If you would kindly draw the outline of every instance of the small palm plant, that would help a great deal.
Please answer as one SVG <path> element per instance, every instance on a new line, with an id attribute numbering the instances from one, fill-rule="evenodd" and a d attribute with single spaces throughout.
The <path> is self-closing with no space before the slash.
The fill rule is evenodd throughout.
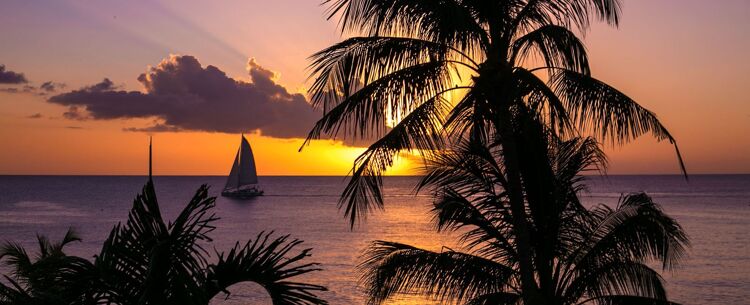
<path id="1" fill-rule="evenodd" d="M 310 256 L 310 249 L 294 252 L 303 241 L 290 239 L 288 235 L 272 238 L 270 233 L 260 233 L 255 239 L 243 244 L 238 243 L 227 253 L 215 252 L 219 260 L 209 264 L 209 253 L 205 248 L 212 239 L 207 235 L 216 228 L 212 224 L 218 219 L 211 211 L 215 204 L 215 197 L 208 197 L 208 187 L 203 185 L 173 222 L 166 223 L 161 214 L 153 184 L 150 180 L 135 200 L 126 223 L 114 227 L 93 263 L 84 259 L 65 255 L 61 250 L 64 245 L 78 238 L 74 235 L 66 236 L 63 242 L 52 247 L 43 246 L 43 253 L 33 269 L 29 269 L 23 248 L 15 244 L 7 244 L 3 253 L 9 258 L 6 262 L 16 268 L 13 274 L 18 280 L 10 280 L 11 287 L 2 287 L 0 301 L 8 304 L 36 304 L 25 301 L 29 297 L 44 299 L 48 296 L 55 302 L 38 304 L 101 304 L 144 305 L 185 304 L 206 305 L 215 296 L 226 292 L 234 284 L 242 282 L 254 282 L 265 288 L 274 304 L 297 305 L 328 304 L 315 293 L 325 291 L 325 287 L 293 281 L 298 276 L 319 270 L 316 263 L 301 263 L 304 258 Z M 72 269 L 42 262 L 54 259 L 75 261 L 81 268 Z M 59 299 L 66 294 L 72 294 L 70 298 Z"/>
<path id="2" fill-rule="evenodd" d="M 18 243 L 6 242 L 0 248 L 0 259 L 5 267 L 10 269 L 10 276 L 4 276 L 6 283 L 0 282 L 0 304 L 84 304 L 84 293 L 88 287 L 85 278 L 78 277 L 82 271 L 91 269 L 92 265 L 89 261 L 82 258 L 66 255 L 63 250 L 65 246 L 80 239 L 75 231 L 69 229 L 61 241 L 52 244 L 46 236 L 37 235 L 37 239 L 39 247 L 38 253 L 33 257 Z"/>
<path id="3" fill-rule="evenodd" d="M 525 216 L 533 229 L 532 234 L 534 276 L 538 288 L 535 304 L 675 304 L 669 303 L 661 276 L 647 264 L 653 260 L 660 261 L 664 269 L 670 269 L 677 265 L 689 241 L 679 225 L 644 193 L 625 195 L 614 209 L 602 205 L 587 209 L 579 201 L 577 194 L 583 187 L 580 172 L 585 169 L 604 165 L 603 155 L 596 142 L 590 139 L 577 139 L 558 141 L 547 149 L 551 173 L 546 180 L 541 177 L 526 182 L 526 189 L 534 189 L 537 194 L 528 196 Z M 431 162 L 430 170 L 419 186 L 435 188 L 438 198 L 434 204 L 434 221 L 438 230 L 459 231 L 462 235 L 463 252 L 448 249 L 436 252 L 388 241 L 375 241 L 367 251 L 361 266 L 363 284 L 368 291 L 368 304 L 380 304 L 400 293 L 416 293 L 434 297 L 445 303 L 466 304 L 529 304 L 519 269 L 520 254 L 513 233 L 512 213 L 505 189 L 506 182 L 500 148 L 464 142 L 457 153 L 445 153 Z"/>
<path id="4" fill-rule="evenodd" d="M 215 205 L 215 197 L 208 197 L 208 186 L 200 187 L 193 198 L 172 223 L 166 224 L 160 212 L 152 182 L 149 181 L 135 201 L 126 224 L 116 226 L 105 243 L 100 254 L 96 259 L 96 265 L 103 274 L 106 299 L 116 304 L 208 304 L 210 299 L 239 282 L 255 282 L 267 290 L 275 304 L 327 304 L 313 293 L 326 290 L 321 286 L 289 281 L 296 276 L 319 270 L 314 263 L 298 264 L 301 260 L 309 255 L 310 249 L 305 249 L 292 256 L 288 256 L 301 241 L 291 240 L 286 235 L 272 240 L 269 233 L 260 233 L 254 241 L 249 241 L 243 245 L 239 243 L 226 254 L 217 252 L 218 262 L 209 265 L 204 243 L 212 241 L 208 235 L 215 228 L 212 224 L 217 218 L 209 212 Z"/>

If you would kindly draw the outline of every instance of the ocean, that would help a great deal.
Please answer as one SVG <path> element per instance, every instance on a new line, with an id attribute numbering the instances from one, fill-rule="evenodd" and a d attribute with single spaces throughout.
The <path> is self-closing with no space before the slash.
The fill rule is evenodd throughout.
<path id="1" fill-rule="evenodd" d="M 329 291 L 321 295 L 332 304 L 363 304 L 363 298 L 355 268 L 363 249 L 373 240 L 397 241 L 435 250 L 445 246 L 456 249 L 455 236 L 435 233 L 428 213 L 432 199 L 426 195 L 413 195 L 414 177 L 384 177 L 385 211 L 374 213 L 352 230 L 337 207 L 337 200 L 347 180 L 343 177 L 259 177 L 266 195 L 245 202 L 218 197 L 215 212 L 221 219 L 215 223 L 218 227 L 212 234 L 214 247 L 220 251 L 232 247 L 236 241 L 244 242 L 255 237 L 260 231 L 274 231 L 276 235 L 289 234 L 304 241 L 301 248 L 314 248 L 308 262 L 318 262 L 324 270 L 308 275 L 304 280 L 329 287 Z M 612 176 L 605 177 L 589 177 L 589 190 L 581 195 L 586 204 L 615 204 L 622 193 L 646 191 L 672 216 L 676 218 L 690 236 L 692 244 L 689 255 L 675 271 L 663 273 L 671 300 L 686 304 L 750 304 L 750 175 L 693 175 L 688 182 L 682 176 Z M 36 249 L 35 234 L 46 234 L 54 240 L 60 239 L 68 227 L 75 227 L 83 237 L 83 242 L 72 244 L 67 253 L 88 257 L 96 254 L 114 224 L 125 221 L 133 199 L 146 181 L 146 177 L 128 176 L 0 176 L 0 239 L 20 242 L 31 250 Z M 164 216 L 172 220 L 202 183 L 212 185 L 211 194 L 217 196 L 226 178 L 217 176 L 199 177 L 162 176 L 153 178 Z M 241 284 L 230 289 L 232 295 L 225 301 L 222 295 L 214 304 L 271 304 L 259 285 Z M 437 302 L 406 295 L 391 304 L 433 304 Z"/>

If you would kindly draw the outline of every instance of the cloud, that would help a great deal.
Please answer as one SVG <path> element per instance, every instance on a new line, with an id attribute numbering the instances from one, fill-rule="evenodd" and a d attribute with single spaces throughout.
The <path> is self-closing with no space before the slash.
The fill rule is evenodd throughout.
<path id="1" fill-rule="evenodd" d="M 142 128 L 134 127 L 124 128 L 123 131 L 136 132 L 179 132 L 184 130 L 180 128 L 179 127 L 167 125 L 160 123 L 157 122 L 153 125 L 148 127 Z"/>
<path id="2" fill-rule="evenodd" d="M 315 121 L 321 117 L 321 113 L 313 109 L 303 95 L 292 93 L 276 82 L 274 72 L 261 66 L 253 59 L 249 60 L 247 66 L 250 81 L 235 80 L 216 67 L 210 65 L 203 67 L 195 57 L 173 55 L 151 68 L 137 78 L 145 91 L 126 91 L 118 87 L 110 80 L 105 78 L 102 82 L 86 87 L 50 97 L 48 102 L 70 107 L 64 116 L 71 119 L 96 119 L 103 120 L 137 118 L 154 118 L 158 121 L 151 126 L 126 128 L 127 131 L 200 131 L 234 133 L 258 131 L 265 136 L 281 138 L 298 138 L 305 137 Z"/>
<path id="3" fill-rule="evenodd" d="M 29 82 L 24 75 L 24 74 L 12 71 L 6 69 L 5 65 L 0 64 L 0 84 L 19 85 L 19 87 L 0 88 L 0 92 L 11 93 L 20 93 L 29 94 L 44 95 L 56 92 L 57 90 L 65 87 L 65 84 L 51 81 L 44 82 L 38 87 L 28 84 Z"/>
<path id="4" fill-rule="evenodd" d="M 0 87 L 0 92 L 11 93 L 15 94 L 16 93 L 35 93 L 36 91 L 36 87 L 29 85 L 25 85 L 21 87 L 1 88 Z"/>
<path id="5" fill-rule="evenodd" d="M 43 118 L 43 115 L 40 113 L 37 113 L 27 116 L 27 118 L 32 119 L 36 119 Z"/>
<path id="6" fill-rule="evenodd" d="M 0 92 L 10 93 L 15 94 L 32 94 L 42 96 L 44 96 L 55 92 L 59 89 L 66 87 L 66 84 L 56 82 L 48 81 L 43 83 L 38 87 L 31 85 L 25 85 L 18 87 L 0 88 Z"/>
<path id="7" fill-rule="evenodd" d="M 39 86 L 39 90 L 42 91 L 41 94 L 50 93 L 56 92 L 59 89 L 65 88 L 67 84 L 63 83 L 60 83 L 49 81 L 43 83 Z"/>
<path id="8" fill-rule="evenodd" d="M 5 65 L 0 64 L 0 84 L 21 84 L 29 82 L 22 73 L 18 73 L 6 69 Z"/>
<path id="9" fill-rule="evenodd" d="M 64 118 L 71 120 L 77 120 L 81 121 L 89 119 L 87 115 L 81 111 L 79 107 L 77 106 L 69 106 L 67 111 L 62 114 Z"/>

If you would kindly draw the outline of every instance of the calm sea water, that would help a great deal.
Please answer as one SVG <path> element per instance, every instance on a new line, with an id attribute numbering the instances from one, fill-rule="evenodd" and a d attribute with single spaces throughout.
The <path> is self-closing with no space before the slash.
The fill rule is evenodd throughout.
<path id="1" fill-rule="evenodd" d="M 358 276 L 354 269 L 362 250 L 370 241 L 378 239 L 402 242 L 436 250 L 444 246 L 455 247 L 454 237 L 435 233 L 429 221 L 429 196 L 413 196 L 415 177 L 385 177 L 386 211 L 372 215 L 354 231 L 349 230 L 347 223 L 335 205 L 346 180 L 341 177 L 260 177 L 267 195 L 248 201 L 237 201 L 219 197 L 217 201 L 218 229 L 212 233 L 218 250 L 230 248 L 236 241 L 246 241 L 264 230 L 291 235 L 306 242 L 302 245 L 314 248 L 311 260 L 321 263 L 324 270 L 307 277 L 307 281 L 327 286 L 330 290 L 323 295 L 332 304 L 362 304 L 362 294 L 356 284 Z M 613 176 L 589 179 L 589 192 L 582 195 L 588 204 L 604 203 L 614 205 L 623 192 L 648 191 L 670 215 L 678 219 L 689 234 L 693 244 L 690 255 L 679 270 L 665 274 L 671 299 L 686 304 L 749 304 L 750 296 L 750 175 L 693 175 L 688 183 L 679 176 Z M 145 181 L 143 177 L 39 176 L 0 176 L 0 240 L 15 240 L 34 250 L 34 237 L 37 232 L 58 240 L 69 226 L 76 227 L 85 240 L 68 248 L 71 254 L 90 256 L 97 252 L 112 226 L 125 219 L 134 197 Z M 155 183 L 162 208 L 168 218 L 173 218 L 202 183 L 214 186 L 212 193 L 217 196 L 225 177 L 155 177 Z M 260 287 L 248 283 L 232 288 L 233 294 L 228 300 L 217 300 L 215 304 L 271 304 Z M 411 297 L 394 300 L 394 304 L 429 304 L 434 303 Z"/>

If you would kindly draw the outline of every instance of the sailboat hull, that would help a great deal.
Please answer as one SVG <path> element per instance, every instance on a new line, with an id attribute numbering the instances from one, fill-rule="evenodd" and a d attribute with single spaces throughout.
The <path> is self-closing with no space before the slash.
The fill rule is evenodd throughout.
<path id="1" fill-rule="evenodd" d="M 256 186 L 251 188 L 237 189 L 226 189 L 222 191 L 221 196 L 239 199 L 247 199 L 263 195 L 264 191 Z"/>

